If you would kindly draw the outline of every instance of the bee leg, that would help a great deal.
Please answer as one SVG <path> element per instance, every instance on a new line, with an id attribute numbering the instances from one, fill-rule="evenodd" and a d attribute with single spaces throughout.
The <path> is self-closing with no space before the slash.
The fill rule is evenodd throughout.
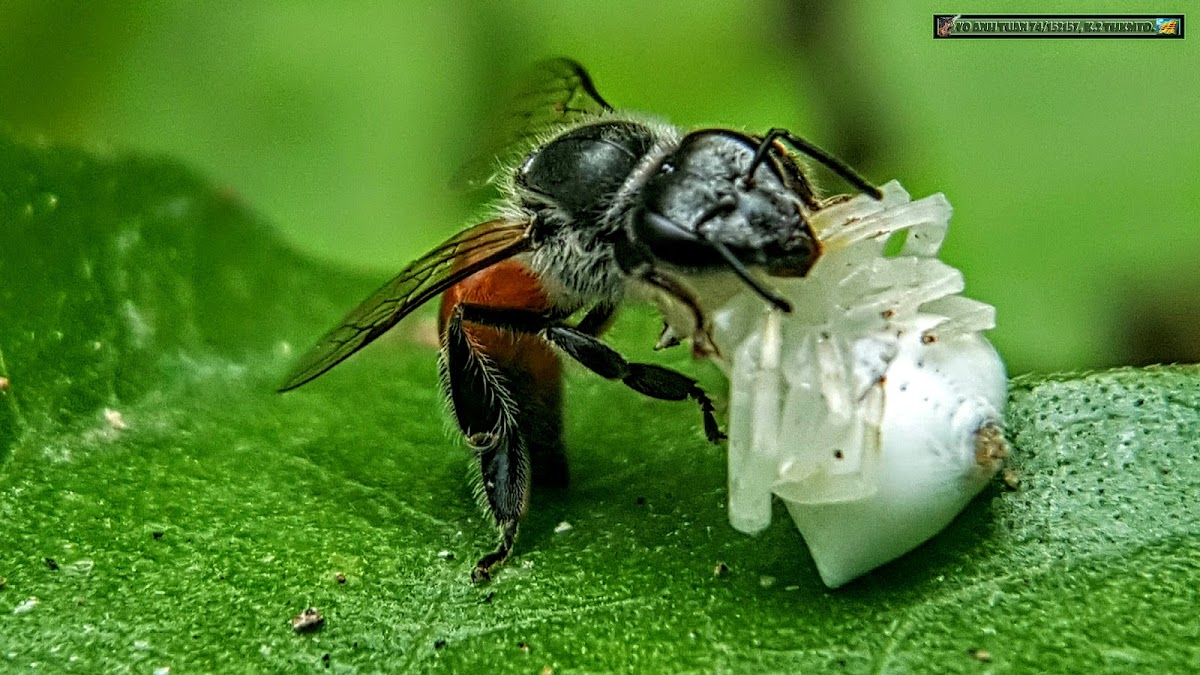
<path id="1" fill-rule="evenodd" d="M 639 393 L 658 399 L 679 401 L 691 398 L 699 404 L 702 412 L 706 436 L 710 442 L 717 443 L 727 437 L 720 430 L 715 418 L 713 403 L 695 380 L 685 375 L 658 365 L 642 363 L 631 363 L 602 341 L 574 327 L 563 325 L 535 312 L 516 309 L 495 308 L 478 305 L 462 304 L 460 308 L 463 320 L 522 333 L 537 333 L 584 366 L 606 379 L 619 380 Z"/>
<path id="2" fill-rule="evenodd" d="M 597 305 L 587 312 L 577 325 L 577 329 L 589 335 L 596 337 L 602 336 L 611 326 L 615 317 L 617 306 L 604 302 Z"/>
<path id="3" fill-rule="evenodd" d="M 473 450 L 479 464 L 481 479 L 476 491 L 483 507 L 491 515 L 498 530 L 499 542 L 496 550 L 480 559 L 472 573 L 472 580 L 477 583 L 489 580 L 494 568 L 507 560 L 517 536 L 518 522 L 526 508 L 528 496 L 529 456 L 511 389 L 501 369 L 491 362 L 484 350 L 488 342 L 469 339 L 463 325 L 460 311 L 455 311 L 445 330 L 444 379 L 457 421 Z M 486 337 L 472 332 L 472 338 Z"/>
<path id="4" fill-rule="evenodd" d="M 607 379 L 619 380 L 639 393 L 658 399 L 680 401 L 690 398 L 696 401 L 701 409 L 706 437 L 711 443 L 718 443 L 726 437 L 715 420 L 713 402 L 694 379 L 676 371 L 653 364 L 630 362 L 602 341 L 568 326 L 551 325 L 542 331 L 546 339 L 584 366 Z"/>
<path id="5" fill-rule="evenodd" d="M 642 271 L 641 279 L 687 309 L 691 316 L 694 326 L 691 337 L 694 358 L 717 358 L 721 356 L 711 337 L 712 326 L 706 314 L 700 306 L 698 301 L 688 289 L 651 269 Z M 676 334 L 674 343 L 667 341 L 663 346 L 671 346 L 678 343 L 678 339 L 685 336 Z"/>
<path id="6" fill-rule="evenodd" d="M 656 351 L 673 347 L 681 344 L 681 339 L 672 326 L 668 322 L 664 321 L 660 336 L 653 349 Z"/>
<path id="7" fill-rule="evenodd" d="M 485 583 L 491 580 L 493 572 L 496 568 L 507 560 L 515 542 L 517 531 L 517 521 L 505 521 L 500 525 L 501 541 L 496 550 L 480 559 L 471 573 L 471 579 L 473 583 L 478 584 Z"/>

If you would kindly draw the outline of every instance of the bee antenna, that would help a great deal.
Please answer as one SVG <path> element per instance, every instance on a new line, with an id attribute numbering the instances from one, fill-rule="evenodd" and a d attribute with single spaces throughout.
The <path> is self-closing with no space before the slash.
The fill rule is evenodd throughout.
<path id="1" fill-rule="evenodd" d="M 783 128 L 772 128 L 763 138 L 754 155 L 746 174 L 746 180 L 750 181 L 757 168 L 766 158 L 774 142 L 778 139 L 787 143 L 800 152 L 816 160 L 857 188 L 877 200 L 882 200 L 883 195 L 881 190 L 868 181 L 850 166 L 813 144 Z"/>

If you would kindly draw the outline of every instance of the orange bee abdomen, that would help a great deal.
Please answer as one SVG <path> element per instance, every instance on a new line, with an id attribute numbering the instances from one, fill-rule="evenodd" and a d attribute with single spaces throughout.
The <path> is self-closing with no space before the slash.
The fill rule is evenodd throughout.
<path id="1" fill-rule="evenodd" d="M 443 334 L 452 313 L 458 304 L 467 303 L 496 308 L 508 308 L 543 313 L 550 309 L 550 301 L 540 281 L 523 263 L 510 259 L 494 265 L 471 276 L 444 292 L 439 315 L 439 333 Z M 520 334 L 468 323 L 462 327 L 473 345 L 496 363 L 521 367 L 537 379 L 553 381 L 557 387 L 560 370 L 559 360 L 553 349 L 537 335 Z"/>
<path id="2" fill-rule="evenodd" d="M 562 454 L 561 364 L 557 353 L 543 338 L 535 334 L 515 332 L 463 321 L 461 330 L 475 355 L 485 357 L 506 388 L 520 434 L 531 457 L 534 480 L 545 485 L 565 485 L 567 480 L 565 458 Z M 459 304 L 465 303 L 495 308 L 517 309 L 542 314 L 551 310 L 551 302 L 539 279 L 522 263 L 510 258 L 481 271 L 456 284 L 443 293 L 439 317 L 439 332 L 444 344 L 453 312 Z M 476 414 L 469 405 L 455 411 L 465 434 L 486 420 L 473 418 Z"/>

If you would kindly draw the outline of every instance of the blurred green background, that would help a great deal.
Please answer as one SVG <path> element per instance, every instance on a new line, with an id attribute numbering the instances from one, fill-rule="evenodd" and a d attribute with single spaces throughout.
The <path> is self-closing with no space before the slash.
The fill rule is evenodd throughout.
<path id="1" fill-rule="evenodd" d="M 969 295 L 997 305 L 1000 324 L 992 336 L 1015 373 L 1200 359 L 1200 200 L 1194 192 L 1200 172 L 1200 128 L 1195 101 L 1200 85 L 1200 51 L 1195 40 L 932 40 L 933 12 L 1178 12 L 1178 6 L 1122 2 L 1053 7 L 1031 2 L 862 2 L 831 7 L 775 0 L 752 2 L 427 2 L 127 3 L 6 0 L 0 5 L 0 126 L 104 150 L 170 154 L 200 168 L 266 215 L 297 247 L 313 255 L 379 273 L 381 279 L 468 221 L 480 206 L 445 186 L 486 128 L 510 78 L 540 57 L 570 54 L 589 67 L 603 95 L 617 106 L 656 112 L 683 126 L 714 124 L 759 130 L 786 125 L 848 160 L 878 182 L 898 177 L 915 196 L 944 191 L 957 209 L 943 257 L 966 272 Z"/>

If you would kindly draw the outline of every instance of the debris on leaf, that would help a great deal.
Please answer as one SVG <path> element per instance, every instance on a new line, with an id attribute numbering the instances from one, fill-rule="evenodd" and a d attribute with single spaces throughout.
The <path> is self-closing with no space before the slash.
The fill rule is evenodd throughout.
<path id="1" fill-rule="evenodd" d="M 574 528 L 570 523 L 566 521 L 561 521 L 554 529 L 554 534 L 562 534 Z"/>
<path id="2" fill-rule="evenodd" d="M 554 671 L 553 666 L 546 664 L 540 672 L 540 675 L 553 675 Z"/>
<path id="3" fill-rule="evenodd" d="M 726 563 L 718 561 L 716 564 L 713 571 L 713 577 L 721 577 L 727 574 L 730 569 Z"/>
<path id="4" fill-rule="evenodd" d="M 59 569 L 58 563 L 52 558 L 46 557 L 44 561 L 46 565 L 50 570 L 55 571 Z"/>
<path id="5" fill-rule="evenodd" d="M 40 601 L 35 597 L 31 597 L 15 607 L 12 611 L 13 614 L 22 614 L 31 611 Z"/>
<path id="6" fill-rule="evenodd" d="M 967 654 L 971 657 L 981 662 L 987 663 L 991 661 L 992 659 L 990 652 L 983 649 L 972 648 L 967 651 Z"/>
<path id="7" fill-rule="evenodd" d="M 112 428 L 118 430 L 124 430 L 128 428 L 128 426 L 123 417 L 122 413 L 113 409 L 105 408 L 103 414 L 105 419 Z"/>
<path id="8" fill-rule="evenodd" d="M 775 577 L 767 575 L 761 575 L 759 581 L 759 583 L 762 588 L 770 588 L 775 584 L 777 580 Z"/>
<path id="9" fill-rule="evenodd" d="M 530 651 L 530 647 L 527 642 L 522 641 L 517 644 L 519 650 L 528 655 Z"/>
<path id="10" fill-rule="evenodd" d="M 456 559 L 453 553 L 446 550 L 442 550 L 437 553 L 437 557 L 444 560 L 450 561 Z"/>
<path id="11" fill-rule="evenodd" d="M 86 576 L 90 574 L 96 565 L 93 560 L 84 558 L 65 565 L 64 571 L 69 574 Z"/>
<path id="12" fill-rule="evenodd" d="M 1020 475 L 1015 469 L 1007 468 L 1002 471 L 1001 478 L 1005 486 L 1010 490 L 1017 490 L 1020 486 Z"/>
<path id="13" fill-rule="evenodd" d="M 10 387 L 10 380 L 6 377 L 0 377 L 0 392 L 5 392 L 9 391 Z"/>
<path id="14" fill-rule="evenodd" d="M 292 626 L 294 631 L 301 633 L 314 631 L 323 626 L 325 619 L 316 608 L 311 607 L 292 618 Z"/>
<path id="15" fill-rule="evenodd" d="M 339 584 L 344 584 L 348 581 L 346 575 L 342 572 L 337 572 L 335 575 L 335 581 Z"/>
<path id="16" fill-rule="evenodd" d="M 445 647 L 447 643 L 445 639 L 439 639 L 434 642 L 434 649 L 439 650 Z"/>
<path id="17" fill-rule="evenodd" d="M 164 537 L 164 532 L 160 531 L 153 531 L 152 534 L 153 539 L 158 540 L 162 539 L 163 535 Z"/>

